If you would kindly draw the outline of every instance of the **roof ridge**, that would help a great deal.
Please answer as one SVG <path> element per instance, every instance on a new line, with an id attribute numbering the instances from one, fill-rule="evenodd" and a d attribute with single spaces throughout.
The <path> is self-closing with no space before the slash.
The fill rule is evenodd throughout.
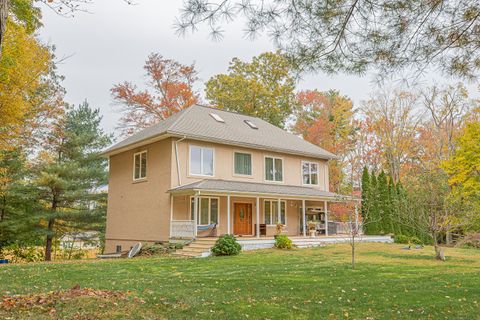
<path id="1" fill-rule="evenodd" d="M 247 117 L 261 120 L 266 122 L 272 125 L 274 125 L 258 117 L 241 112 L 234 111 L 223 109 L 218 108 L 213 106 L 209 106 L 197 104 L 195 105 L 197 106 L 214 110 L 216 110 L 224 112 L 233 114 Z"/>
<path id="2" fill-rule="evenodd" d="M 191 108 L 196 105 L 192 105 L 192 106 L 186 108 L 180 111 L 178 116 L 177 119 L 174 120 L 165 131 L 167 131 L 167 132 L 178 123 L 179 120 L 183 118 L 186 113 L 190 111 L 188 110 L 191 109 Z"/>

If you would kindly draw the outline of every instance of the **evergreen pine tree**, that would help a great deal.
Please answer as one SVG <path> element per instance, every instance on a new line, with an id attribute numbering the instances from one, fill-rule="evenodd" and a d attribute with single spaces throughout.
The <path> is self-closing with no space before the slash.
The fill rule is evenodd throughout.
<path id="1" fill-rule="evenodd" d="M 369 208 L 369 212 L 370 220 L 368 229 L 370 234 L 378 234 L 381 228 L 380 223 L 381 223 L 380 218 L 379 212 L 378 191 L 378 187 L 377 178 L 373 170 L 370 176 L 370 197 L 369 201 L 370 205 Z"/>
<path id="2" fill-rule="evenodd" d="M 388 221 L 390 208 L 389 205 L 389 197 L 387 177 L 384 171 L 382 170 L 378 177 L 377 193 L 378 195 L 378 209 L 379 225 L 380 229 L 379 232 L 383 234 L 390 232 L 390 222 Z"/>
<path id="3" fill-rule="evenodd" d="M 39 239 L 35 237 L 35 221 L 32 217 L 35 210 L 36 204 L 33 189 L 27 184 L 28 172 L 25 154 L 21 149 L 17 148 L 12 150 L 5 150 L 1 152 L 0 157 L 0 248 L 9 244 L 16 243 L 20 245 L 27 244 L 33 244 Z"/>
<path id="4" fill-rule="evenodd" d="M 89 107 L 89 103 L 85 102 L 78 107 L 68 111 L 64 119 L 58 123 L 49 141 L 49 152 L 40 155 L 40 163 L 38 167 L 35 182 L 39 191 L 39 201 L 44 205 L 43 218 L 46 222 L 46 227 L 43 231 L 46 239 L 45 246 L 45 260 L 50 261 L 54 236 L 60 231 L 65 231 L 72 228 L 82 228 L 86 225 L 90 230 L 93 223 L 104 220 L 104 211 L 96 209 L 104 207 L 92 205 L 106 195 L 100 192 L 100 188 L 106 184 L 107 179 L 106 160 L 100 156 L 100 152 L 112 142 L 110 136 L 105 134 L 100 127 L 101 116 L 98 109 L 94 110 Z"/>
<path id="5" fill-rule="evenodd" d="M 362 204 L 361 211 L 362 219 L 364 223 L 364 230 L 365 234 L 371 234 L 369 229 L 370 219 L 369 213 L 370 205 L 370 177 L 369 172 L 366 166 L 365 166 L 362 173 L 362 183 L 361 187 L 362 193 L 361 198 L 362 196 Z"/>
<path id="6" fill-rule="evenodd" d="M 400 232 L 397 224 L 395 219 L 397 212 L 397 206 L 396 187 L 392 177 L 390 176 L 388 179 L 388 203 L 387 218 L 388 228 L 387 233 L 400 234 Z"/>

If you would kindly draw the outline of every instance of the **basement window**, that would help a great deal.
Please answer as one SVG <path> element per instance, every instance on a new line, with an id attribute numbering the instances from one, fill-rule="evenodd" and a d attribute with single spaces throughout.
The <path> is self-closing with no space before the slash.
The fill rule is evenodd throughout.
<path id="1" fill-rule="evenodd" d="M 253 129 L 258 129 L 258 126 L 257 128 L 256 124 L 249 120 L 244 120 L 244 121 L 247 125 Z"/>
<path id="2" fill-rule="evenodd" d="M 226 123 L 225 122 L 218 114 L 214 113 L 210 113 L 210 116 L 218 122 L 222 123 Z"/>

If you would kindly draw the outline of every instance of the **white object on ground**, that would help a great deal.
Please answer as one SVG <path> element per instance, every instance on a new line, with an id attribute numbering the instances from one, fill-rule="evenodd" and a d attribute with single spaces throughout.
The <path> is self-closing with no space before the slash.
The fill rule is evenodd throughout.
<path id="1" fill-rule="evenodd" d="M 142 247 L 142 243 L 140 242 L 139 242 L 133 246 L 128 253 L 128 258 L 132 258 L 139 253 Z"/>

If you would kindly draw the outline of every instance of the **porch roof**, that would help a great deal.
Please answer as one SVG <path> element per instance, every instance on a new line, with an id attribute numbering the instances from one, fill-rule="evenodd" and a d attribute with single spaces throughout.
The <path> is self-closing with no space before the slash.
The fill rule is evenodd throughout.
<path id="1" fill-rule="evenodd" d="M 273 184 L 249 182 L 233 181 L 214 179 L 206 179 L 174 188 L 167 191 L 170 193 L 192 193 L 198 191 L 204 191 L 216 193 L 245 194 L 253 195 L 295 197 L 302 198 L 315 198 L 337 200 L 345 200 L 345 196 L 342 196 L 335 193 L 324 191 L 310 187 L 298 186 L 279 184 Z"/>

